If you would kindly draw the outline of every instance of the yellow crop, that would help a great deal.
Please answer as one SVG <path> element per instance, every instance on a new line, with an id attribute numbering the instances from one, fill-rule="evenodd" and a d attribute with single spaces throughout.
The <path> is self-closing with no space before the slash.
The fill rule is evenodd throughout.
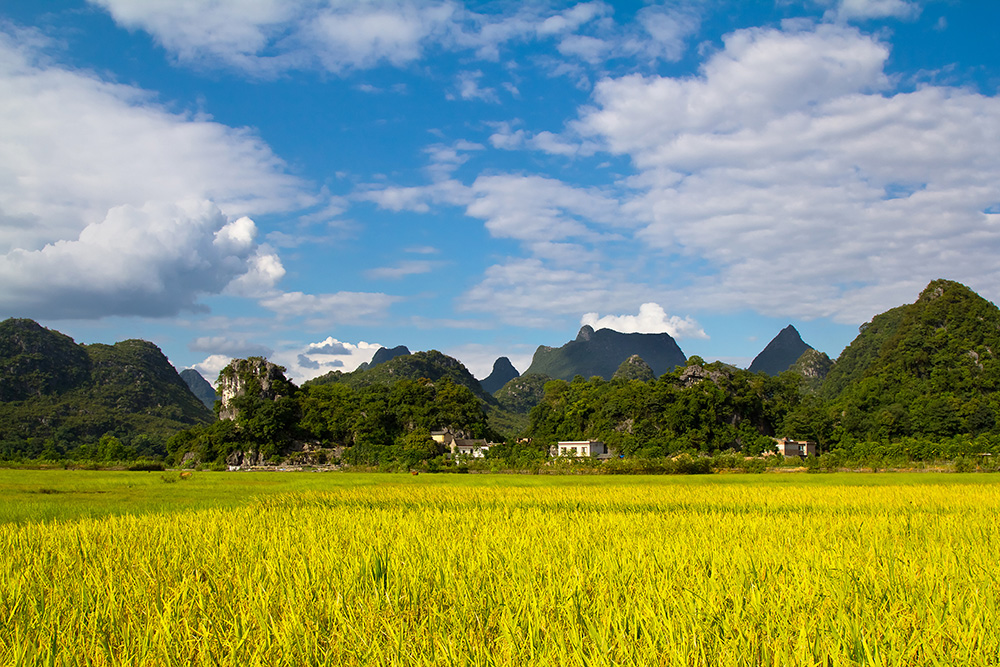
<path id="1" fill-rule="evenodd" d="M 995 564 L 1000 548 L 1000 486 L 992 483 L 879 486 L 796 484 L 654 484 L 620 483 L 540 486 L 396 484 L 274 496 L 234 509 L 0 527 L 0 665 L 809 665 L 994 665 L 1000 663 L 1000 593 Z"/>

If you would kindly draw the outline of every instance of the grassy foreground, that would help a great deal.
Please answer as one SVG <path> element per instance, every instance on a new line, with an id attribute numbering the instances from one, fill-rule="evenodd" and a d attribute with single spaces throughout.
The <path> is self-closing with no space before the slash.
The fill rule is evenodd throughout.
<path id="1" fill-rule="evenodd" d="M 9 516 L 0 528 L 0 664 L 135 665 L 988 665 L 1000 663 L 1000 592 L 995 563 L 1000 547 L 1000 479 L 990 475 L 799 475 L 620 478 L 343 475 L 329 474 L 204 475 L 168 484 L 156 473 L 45 473 L 33 480 L 18 478 L 0 473 L 2 504 L 42 483 L 49 520 L 37 522 Z M 100 511 L 76 513 L 58 506 L 86 505 L 87 490 L 106 490 Z"/>

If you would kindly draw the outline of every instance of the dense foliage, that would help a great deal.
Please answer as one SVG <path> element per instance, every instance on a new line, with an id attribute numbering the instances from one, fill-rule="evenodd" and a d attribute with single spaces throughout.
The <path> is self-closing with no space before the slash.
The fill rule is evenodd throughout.
<path id="1" fill-rule="evenodd" d="M 799 401 L 796 382 L 752 373 L 719 363 L 701 365 L 698 357 L 692 357 L 690 366 L 665 374 L 653 382 L 619 379 L 608 382 L 595 376 L 588 380 L 578 377 L 571 382 L 555 380 L 546 383 L 543 400 L 532 410 L 529 434 L 534 442 L 547 447 L 561 440 L 593 439 L 603 441 L 622 455 L 652 457 L 690 450 L 705 452 L 732 449 L 756 455 L 774 444 L 767 436 L 775 433 L 784 416 Z"/>
<path id="2" fill-rule="evenodd" d="M 311 442 L 336 451 L 343 461 L 361 465 L 401 464 L 411 465 L 438 457 L 444 453 L 442 446 L 431 439 L 431 431 L 447 429 L 474 438 L 496 438 L 489 425 L 483 403 L 468 389 L 447 379 L 436 382 L 422 380 L 400 380 L 392 384 L 373 384 L 356 387 L 342 383 L 311 384 L 274 400 L 262 399 L 259 393 L 249 392 L 237 398 L 238 417 L 180 433 L 171 440 L 170 449 L 176 458 L 193 451 L 201 462 L 221 462 L 234 452 L 254 451 L 256 460 L 265 461 L 285 454 L 298 443 Z"/>
<path id="3" fill-rule="evenodd" d="M 493 397 L 482 389 L 481 385 L 461 362 L 436 350 L 397 356 L 375 366 L 346 373 L 334 371 L 304 383 L 304 387 L 334 383 L 343 384 L 356 388 L 373 385 L 387 385 L 403 379 L 415 380 L 426 379 L 435 382 L 446 379 L 455 384 L 466 387 L 475 395 L 490 404 L 495 404 Z"/>
<path id="4" fill-rule="evenodd" d="M 830 440 L 845 442 L 860 440 L 891 442 L 910 437 L 941 440 L 963 434 L 970 437 L 997 432 L 997 415 L 1000 410 L 1000 361 L 994 353 L 1000 353 L 1000 309 L 960 284 L 942 280 L 931 282 L 915 303 L 877 317 L 866 326 L 830 372 L 822 391 L 829 400 L 832 425 Z"/>

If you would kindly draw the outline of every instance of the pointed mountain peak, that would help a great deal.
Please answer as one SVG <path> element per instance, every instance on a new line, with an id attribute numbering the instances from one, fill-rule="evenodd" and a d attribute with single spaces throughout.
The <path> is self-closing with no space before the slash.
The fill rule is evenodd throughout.
<path id="1" fill-rule="evenodd" d="M 515 368 L 507 357 L 500 357 L 494 363 L 492 372 L 486 379 L 479 381 L 485 392 L 492 394 L 501 388 L 513 379 L 519 377 L 520 373 Z"/>
<path id="2" fill-rule="evenodd" d="M 776 335 L 768 344 L 761 353 L 757 355 L 749 367 L 750 372 L 763 372 L 769 375 L 775 376 L 787 370 L 801 357 L 803 353 L 812 348 L 802 340 L 800 335 L 793 325 L 789 324 Z"/>
<path id="3" fill-rule="evenodd" d="M 589 341 L 595 335 L 595 330 L 589 325 L 584 325 L 580 329 L 576 338 L 577 341 Z"/>
<path id="4" fill-rule="evenodd" d="M 774 339 L 777 340 L 784 338 L 792 340 L 802 340 L 800 335 L 796 328 L 791 324 L 789 324 L 779 332 L 779 333 Z"/>

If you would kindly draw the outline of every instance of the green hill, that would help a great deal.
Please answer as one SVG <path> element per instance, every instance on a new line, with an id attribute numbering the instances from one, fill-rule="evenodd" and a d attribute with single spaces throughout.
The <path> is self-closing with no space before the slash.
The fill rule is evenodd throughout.
<path id="1" fill-rule="evenodd" d="M 447 379 L 458 385 L 466 387 L 487 404 L 496 405 L 497 401 L 493 396 L 485 392 L 479 382 L 460 361 L 435 350 L 397 356 L 375 366 L 346 373 L 334 371 L 305 382 L 302 387 L 335 383 L 341 383 L 356 388 L 377 384 L 390 385 L 402 379 L 414 380 L 426 379 L 432 382 Z"/>
<path id="2" fill-rule="evenodd" d="M 638 355 L 632 355 L 622 363 L 616 371 L 612 379 L 629 381 L 636 380 L 647 382 L 655 379 L 655 375 L 649 365 Z"/>
<path id="3" fill-rule="evenodd" d="M 842 429 L 853 437 L 880 440 L 909 436 L 938 437 L 996 431 L 996 416 L 1000 410 L 1000 359 L 1000 309 L 965 286 L 952 281 L 935 280 L 926 287 L 915 303 L 887 311 L 861 327 L 859 335 L 843 353 L 824 381 L 821 394 L 832 401 Z"/>
<path id="4" fill-rule="evenodd" d="M 500 357 L 494 363 L 491 374 L 480 382 L 483 389 L 486 393 L 494 394 L 511 380 L 516 378 L 520 375 L 507 357 Z"/>
<path id="5" fill-rule="evenodd" d="M 159 441 L 186 427 L 213 420 L 212 414 L 191 392 L 159 348 L 147 341 L 129 340 L 110 345 L 78 345 L 68 336 L 42 327 L 32 320 L 8 319 L 0 324 L 0 440 L 6 443 L 5 453 L 17 452 L 25 442 L 52 438 L 63 446 L 93 441 L 108 433 L 126 440 L 139 436 Z"/>

